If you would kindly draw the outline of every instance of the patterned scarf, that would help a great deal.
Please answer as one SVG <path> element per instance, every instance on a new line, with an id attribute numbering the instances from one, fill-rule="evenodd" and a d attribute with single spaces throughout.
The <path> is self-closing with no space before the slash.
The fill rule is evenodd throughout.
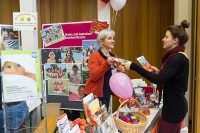
<path id="1" fill-rule="evenodd" d="M 167 51 L 165 55 L 163 56 L 162 60 L 162 64 L 161 71 L 165 66 L 166 68 L 166 66 L 170 60 L 173 56 L 175 54 L 179 52 L 184 52 L 185 48 L 185 47 L 181 45 L 179 46 L 178 46 L 174 48 L 171 50 Z M 156 88 L 159 93 L 158 106 L 159 107 L 162 95 L 163 85 L 164 84 L 160 84 L 156 86 L 158 87 Z"/>

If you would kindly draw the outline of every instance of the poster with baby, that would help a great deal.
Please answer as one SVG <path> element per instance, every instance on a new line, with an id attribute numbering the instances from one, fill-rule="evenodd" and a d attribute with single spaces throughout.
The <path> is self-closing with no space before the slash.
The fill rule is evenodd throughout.
<path id="1" fill-rule="evenodd" d="M 4 102 L 11 102 L 22 101 L 32 99 L 41 98 L 42 96 L 42 86 L 41 65 L 41 55 L 39 50 L 7 50 L 1 52 L 1 58 L 2 78 L 3 88 Z"/>

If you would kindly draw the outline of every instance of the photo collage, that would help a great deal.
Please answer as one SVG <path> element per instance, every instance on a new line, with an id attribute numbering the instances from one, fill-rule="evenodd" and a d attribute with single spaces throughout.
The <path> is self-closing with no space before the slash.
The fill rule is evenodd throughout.
<path id="1" fill-rule="evenodd" d="M 42 63 L 44 66 L 44 78 L 47 82 L 47 89 L 48 95 L 64 96 L 68 96 L 68 100 L 71 101 L 82 101 L 83 96 L 84 98 L 85 84 L 86 82 L 89 77 L 89 72 L 87 64 L 88 62 L 89 57 L 91 53 L 98 50 L 99 46 L 96 40 L 83 40 L 82 42 L 82 46 L 66 46 L 58 48 L 43 48 L 41 51 L 42 59 Z"/>

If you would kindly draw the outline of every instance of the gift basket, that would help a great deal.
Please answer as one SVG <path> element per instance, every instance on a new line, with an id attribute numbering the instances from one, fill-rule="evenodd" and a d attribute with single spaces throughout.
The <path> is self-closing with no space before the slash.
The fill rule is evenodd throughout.
<path id="1" fill-rule="evenodd" d="M 133 99 L 124 100 L 120 105 L 115 116 L 113 116 L 115 123 L 118 129 L 124 133 L 140 133 L 144 130 L 146 125 L 147 125 L 148 121 L 147 117 L 142 113 L 141 107 L 137 100 Z M 131 106 L 129 105 L 133 105 L 133 104 L 137 106 L 138 106 L 139 110 L 140 111 L 136 112 L 138 111 L 128 112 L 129 117 L 131 114 L 131 121 L 130 118 L 126 118 L 130 120 L 128 121 L 124 120 L 124 118 L 118 118 L 120 117 L 120 113 L 123 113 L 119 111 L 121 110 L 121 108 L 126 105 Z M 135 119 L 133 118 L 134 116 L 137 120 L 132 120 L 132 118 Z M 135 122 L 135 121 L 139 121 L 140 122 Z M 123 117 L 125 116 L 124 114 Z M 126 114 L 127 116 L 127 113 Z"/>

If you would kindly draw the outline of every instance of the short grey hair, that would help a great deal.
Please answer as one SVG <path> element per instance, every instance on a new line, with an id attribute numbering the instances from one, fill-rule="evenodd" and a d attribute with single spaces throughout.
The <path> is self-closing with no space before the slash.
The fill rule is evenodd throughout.
<path id="1" fill-rule="evenodd" d="M 106 37 L 110 37 L 114 38 L 115 34 L 116 33 L 112 30 L 108 29 L 103 29 L 105 30 L 101 30 L 98 34 L 97 38 L 97 42 L 99 43 L 100 46 L 100 41 L 105 39 Z"/>

